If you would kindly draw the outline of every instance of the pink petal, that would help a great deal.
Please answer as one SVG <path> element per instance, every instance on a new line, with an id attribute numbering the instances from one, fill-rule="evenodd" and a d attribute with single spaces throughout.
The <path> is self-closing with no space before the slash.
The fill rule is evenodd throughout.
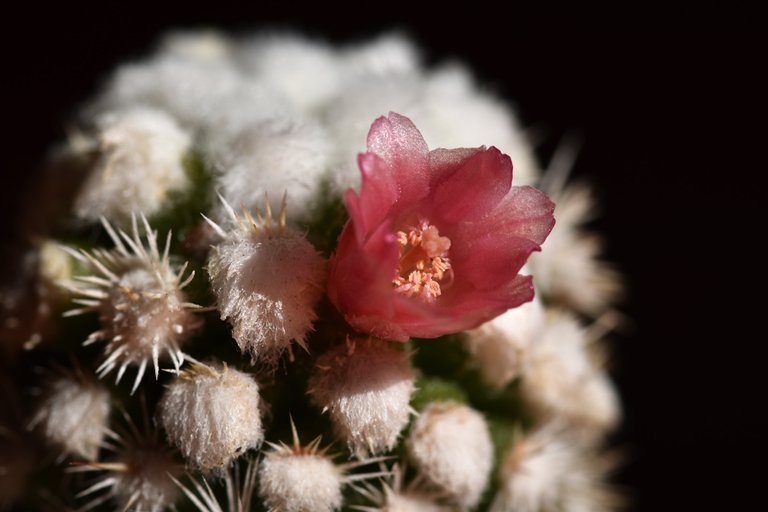
<path id="1" fill-rule="evenodd" d="M 436 186 L 431 198 L 431 207 L 441 220 L 448 223 L 481 218 L 494 208 L 510 191 L 512 180 L 512 166 L 511 159 L 494 148 L 483 151 L 479 151 L 465 161 L 449 176 Z"/>
<path id="2" fill-rule="evenodd" d="M 347 206 L 350 212 L 350 216 L 354 218 L 358 229 L 366 232 L 375 229 L 384 219 L 392 206 L 398 201 L 399 193 L 396 182 L 391 169 L 379 156 L 373 153 L 365 153 L 358 156 L 359 165 L 363 176 L 359 198 L 355 197 L 357 205 L 350 207 L 350 197 L 347 193 Z M 358 204 L 363 204 L 366 208 L 360 208 Z"/>
<path id="3" fill-rule="evenodd" d="M 510 192 L 493 211 L 490 216 L 483 220 L 490 230 L 500 233 L 506 233 L 530 239 L 538 244 L 542 244 L 554 226 L 555 220 L 553 214 L 555 205 L 547 196 L 538 190 L 528 186 L 516 187 L 511 188 Z"/>
<path id="4" fill-rule="evenodd" d="M 487 150 L 484 146 L 477 148 L 464 148 L 448 149 L 440 148 L 430 151 L 429 156 L 430 182 L 429 188 L 434 189 L 438 184 L 443 182 L 462 165 L 466 161 L 478 152 Z"/>
<path id="5" fill-rule="evenodd" d="M 449 299 L 432 308 L 430 314 L 412 315 L 400 315 L 400 311 L 406 311 L 411 307 L 406 304 L 399 306 L 396 300 L 397 318 L 399 325 L 413 337 L 426 338 L 432 338 L 441 336 L 447 333 L 459 332 L 474 328 L 497 316 L 512 307 L 516 307 L 531 300 L 534 294 L 530 276 L 517 275 L 512 281 L 496 289 L 483 291 L 477 290 L 468 290 L 453 301 Z"/>
<path id="6" fill-rule="evenodd" d="M 530 240 L 512 235 L 495 233 L 488 233 L 480 237 L 475 237 L 470 244 L 466 242 L 452 249 L 451 259 L 456 283 L 465 283 L 477 289 L 489 289 L 498 288 L 514 279 L 525 262 L 533 251 L 539 250 L 539 245 Z M 459 293 L 459 290 L 450 289 L 450 293 Z"/>
<path id="7" fill-rule="evenodd" d="M 369 132 L 367 143 L 368 152 L 378 155 L 392 170 L 392 176 L 399 191 L 400 200 L 409 202 L 424 196 L 428 190 L 429 180 L 429 151 L 421 133 L 409 119 L 396 113 L 390 112 L 388 116 L 378 118 L 373 124 Z"/>
<path id="8" fill-rule="evenodd" d="M 383 223 L 374 233 L 368 233 L 363 245 L 358 244 L 358 237 L 354 232 L 354 225 L 351 220 L 344 229 L 340 238 L 336 253 L 329 263 L 328 294 L 330 299 L 345 315 L 350 323 L 355 326 L 355 317 L 370 316 L 391 317 L 393 313 L 392 299 L 393 295 L 391 282 L 399 257 L 396 239 L 392 233 L 390 223 Z"/>

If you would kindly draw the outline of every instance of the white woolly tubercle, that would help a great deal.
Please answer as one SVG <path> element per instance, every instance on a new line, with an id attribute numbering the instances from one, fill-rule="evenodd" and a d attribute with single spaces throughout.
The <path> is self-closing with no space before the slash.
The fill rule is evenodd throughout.
<path id="1" fill-rule="evenodd" d="M 292 340 L 306 350 L 305 339 L 316 317 L 315 306 L 323 291 L 325 262 L 308 240 L 285 224 L 285 201 L 283 201 L 278 220 L 274 221 L 268 201 L 264 217 L 257 211 L 257 222 L 246 209 L 242 219 L 224 202 L 234 228 L 227 232 L 215 224 L 211 224 L 223 240 L 212 248 L 207 267 L 212 287 L 222 319 L 229 319 L 233 327 L 233 336 L 242 352 L 249 352 L 254 360 L 258 359 L 274 364 L 286 349 L 292 357 Z"/>
<path id="2" fill-rule="evenodd" d="M 105 359 L 96 371 L 100 379 L 119 366 L 116 382 L 120 381 L 128 365 L 139 365 L 132 392 L 136 391 L 150 360 L 153 364 L 157 379 L 159 371 L 159 359 L 164 353 L 169 356 L 177 370 L 184 361 L 180 346 L 200 324 L 190 311 L 200 307 L 187 301 L 182 290 L 191 282 L 194 272 L 185 277 L 186 264 L 176 273 L 170 267 L 169 253 L 171 232 L 169 232 L 162 255 L 157 242 L 157 232 L 151 229 L 146 218 L 141 216 L 148 243 L 146 248 L 140 237 L 135 215 L 132 219 L 132 238 L 120 230 L 119 235 L 105 219 L 101 220 L 116 247 L 110 251 L 96 249 L 91 252 L 66 250 L 89 268 L 94 275 L 75 277 L 73 281 L 65 282 L 61 285 L 77 296 L 73 301 L 83 307 L 69 311 L 64 315 L 69 316 L 95 311 L 99 311 L 101 330 L 92 333 L 84 344 L 88 345 L 100 340 L 107 340 Z"/>
<path id="3" fill-rule="evenodd" d="M 293 426 L 293 445 L 289 446 L 282 443 L 279 445 L 269 444 L 273 448 L 263 456 L 259 472 L 259 495 L 269 510 L 284 512 L 328 512 L 339 509 L 342 503 L 341 487 L 344 482 L 344 476 L 341 467 L 337 467 L 325 454 L 325 450 L 318 450 L 320 441 L 319 437 L 306 446 L 300 445 L 295 426 Z"/>
<path id="4" fill-rule="evenodd" d="M 413 427 L 407 443 L 409 457 L 422 475 L 445 491 L 461 506 L 471 508 L 478 503 L 486 486 L 493 463 L 493 449 L 487 424 L 482 415 L 469 407 L 451 402 L 439 402 L 431 404 L 420 414 Z"/>
<path id="5" fill-rule="evenodd" d="M 532 301 L 512 309 L 476 328 L 466 332 L 466 346 L 477 363 L 485 381 L 492 386 L 499 388 L 504 387 L 519 375 L 525 358 L 531 347 L 537 340 L 544 326 L 545 317 L 543 306 L 537 296 Z"/>
<path id="6" fill-rule="evenodd" d="M 48 442 L 61 448 L 65 454 L 89 461 L 96 461 L 105 433 L 107 432 L 110 409 L 110 396 L 107 390 L 98 382 L 79 373 L 61 373 L 52 378 L 45 387 L 43 398 L 28 428 L 39 428 Z"/>
<path id="7" fill-rule="evenodd" d="M 253 123 L 230 136 L 228 141 L 217 142 L 212 148 L 211 155 L 214 167 L 219 171 L 216 185 L 221 194 L 230 204 L 242 206 L 251 210 L 255 209 L 263 202 L 265 194 L 277 201 L 289 190 L 291 205 L 288 221 L 305 219 L 316 194 L 321 180 L 328 170 L 332 149 L 328 135 L 324 127 L 312 119 L 283 118 Z M 227 220 L 226 210 L 222 208 L 213 214 L 216 221 Z M 278 209 L 279 204 L 271 204 L 273 208 Z"/>
<path id="8" fill-rule="evenodd" d="M 557 425 L 549 424 L 518 440 L 506 456 L 500 469 L 500 489 L 491 507 L 491 512 L 505 512 L 511 510 L 518 512 L 539 512 L 543 510 L 561 510 L 565 512 L 606 512 L 615 509 L 616 498 L 604 482 L 605 474 L 612 466 L 611 460 L 583 448 L 576 440 L 563 435 L 563 431 Z"/>
<path id="9" fill-rule="evenodd" d="M 248 450 L 259 447 L 264 439 L 260 412 L 260 398 L 258 385 L 250 375 L 230 368 L 225 365 L 194 363 L 191 367 L 180 372 L 176 379 L 169 385 L 159 403 L 159 418 L 170 442 L 177 446 L 191 467 L 205 471 L 220 469 Z"/>
<path id="10" fill-rule="evenodd" d="M 309 382 L 309 391 L 312 401 L 325 411 L 329 411 L 334 428 L 338 436 L 347 442 L 351 452 L 362 458 L 368 453 L 377 454 L 391 450 L 394 446 L 400 433 L 407 424 L 411 411 L 409 402 L 414 389 L 414 373 L 409 361 L 409 353 L 395 349 L 391 344 L 382 340 L 367 339 L 352 341 L 334 348 L 318 358 Z"/>
<path id="11" fill-rule="evenodd" d="M 278 93 L 295 108 L 308 111 L 323 103 L 338 90 L 340 83 L 344 80 L 337 57 L 333 48 L 318 41 L 312 41 L 299 36 L 288 34 L 274 34 L 254 37 L 242 43 L 238 53 L 241 65 L 248 75 Z"/>
<path id="12" fill-rule="evenodd" d="M 575 318 L 564 313 L 551 313 L 548 318 L 539 341 L 532 347 L 523 369 L 522 390 L 524 395 L 545 419 L 551 417 L 562 419 L 573 425 L 600 433 L 615 427 L 620 417 L 620 406 L 616 391 L 605 373 L 590 356 L 586 333 Z"/>
<path id="13" fill-rule="evenodd" d="M 147 215 L 153 215 L 161 209 L 169 192 L 187 189 L 189 182 L 182 164 L 182 158 L 191 145 L 191 136 L 179 126 L 176 121 L 163 111 L 143 106 L 133 106 L 128 108 L 101 113 L 95 120 L 96 129 L 95 138 L 99 155 L 76 200 L 75 209 L 77 216 L 92 221 L 103 217 L 120 225 L 127 225 L 133 212 L 141 212 Z"/>

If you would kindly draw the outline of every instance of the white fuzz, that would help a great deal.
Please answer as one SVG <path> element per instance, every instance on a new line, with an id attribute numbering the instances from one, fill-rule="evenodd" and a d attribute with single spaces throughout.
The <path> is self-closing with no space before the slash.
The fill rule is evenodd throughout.
<path id="1" fill-rule="evenodd" d="M 263 440 L 263 433 L 260 412 L 260 398 L 258 385 L 250 375 L 219 364 L 206 365 L 201 363 L 194 363 L 191 367 L 179 373 L 178 377 L 168 386 L 159 404 L 159 418 L 170 442 L 178 447 L 191 467 L 206 471 L 223 468 L 246 451 L 260 446 Z"/>
<path id="2" fill-rule="evenodd" d="M 611 429 L 618 423 L 620 416 L 620 407 L 616 391 L 604 371 L 590 356 L 587 335 L 576 319 L 563 313 L 551 313 L 540 338 L 532 347 L 523 369 L 522 390 L 524 395 L 544 418 L 555 417 L 566 421 L 575 426 L 585 427 L 598 433 Z"/>
<path id="3" fill-rule="evenodd" d="M 239 50 L 240 63 L 254 79 L 266 85 L 274 91 L 279 93 L 295 107 L 308 111 L 323 103 L 336 92 L 344 79 L 336 54 L 330 46 L 295 35 L 283 34 L 274 34 L 252 38 L 241 43 Z"/>
<path id="4" fill-rule="evenodd" d="M 69 316 L 98 310 L 102 328 L 89 336 L 84 345 L 106 339 L 105 359 L 96 371 L 100 378 L 119 367 L 116 382 L 120 381 L 128 365 L 139 366 L 132 392 L 138 387 L 149 362 L 153 363 L 156 379 L 159 372 L 159 357 L 167 353 L 177 370 L 183 362 L 183 355 L 179 347 L 200 323 L 190 312 L 199 306 L 187 302 L 182 289 L 192 281 L 194 271 L 184 278 L 186 263 L 177 273 L 170 267 L 169 254 L 171 232 L 167 237 L 163 253 L 159 251 L 156 232 L 151 229 L 145 217 L 141 216 L 147 240 L 146 246 L 140 237 L 135 215 L 132 219 L 132 238 L 120 230 L 119 235 L 105 219 L 101 220 L 116 247 L 110 251 L 96 249 L 91 252 L 68 250 L 71 255 L 77 258 L 92 271 L 93 275 L 75 277 L 73 281 L 61 283 L 64 287 L 79 297 L 73 301 L 83 307 L 64 313 Z"/>
<path id="5" fill-rule="evenodd" d="M 602 248 L 602 239 L 597 235 L 584 231 L 582 226 L 594 216 L 594 199 L 587 187 L 576 185 L 560 187 L 544 187 L 555 189 L 547 191 L 556 205 L 555 215 L 557 222 L 543 246 L 543 251 L 531 255 L 529 263 L 537 285 L 547 297 L 579 312 L 596 317 L 607 310 L 622 294 L 623 288 L 618 272 L 607 263 L 599 259 Z"/>
<path id="6" fill-rule="evenodd" d="M 96 129 L 95 137 L 99 156 L 76 200 L 75 211 L 79 217 L 93 221 L 103 216 L 113 222 L 124 225 L 128 222 L 133 212 L 141 212 L 147 215 L 156 214 L 162 207 L 169 192 L 184 189 L 190 185 L 181 160 L 191 143 L 190 135 L 179 127 L 173 119 L 162 111 L 145 107 L 133 107 L 101 114 L 95 119 Z"/>
<path id="7" fill-rule="evenodd" d="M 292 423 L 293 435 L 293 445 L 289 446 L 282 443 L 278 445 L 269 443 L 273 449 L 265 454 L 260 465 L 259 478 L 259 494 L 270 511 L 279 512 L 328 512 L 339 509 L 342 503 L 341 487 L 345 480 L 341 467 L 336 466 L 325 453 L 325 449 L 319 450 L 320 437 L 305 446 L 300 445 L 295 427 Z"/>
<path id="8" fill-rule="evenodd" d="M 95 497 L 79 510 L 89 510 L 111 499 L 115 502 L 115 510 L 130 510 L 140 512 L 160 512 L 175 504 L 178 493 L 174 480 L 180 470 L 168 448 L 159 439 L 156 431 L 150 432 L 150 426 L 145 422 L 143 433 L 139 432 L 128 416 L 123 413 L 130 430 L 121 434 L 109 433 L 117 445 L 112 447 L 116 455 L 115 460 L 107 462 L 82 464 L 74 467 L 71 471 L 104 471 L 108 473 L 75 497 L 80 498 L 89 496 L 102 489 L 110 489 L 105 493 Z"/>
<path id="9" fill-rule="evenodd" d="M 305 338 L 317 316 L 314 309 L 323 292 L 324 260 L 306 238 L 286 225 L 284 199 L 277 222 L 273 218 L 267 198 L 264 217 L 257 211 L 257 222 L 246 209 L 242 219 L 224 202 L 234 228 L 227 232 L 211 221 L 213 227 L 223 240 L 212 248 L 207 267 L 212 287 L 222 319 L 229 319 L 233 327 L 233 336 L 242 352 L 249 352 L 253 360 L 260 359 L 274 365 L 286 349 L 292 357 L 291 344 L 293 340 L 306 350 Z"/>
<path id="10" fill-rule="evenodd" d="M 603 482 L 612 465 L 611 460 L 586 450 L 574 440 L 564 436 L 558 426 L 548 425 L 517 441 L 505 458 L 500 469 L 500 489 L 491 507 L 491 512 L 539 512 L 543 510 L 557 510 L 565 512 L 607 512 L 615 509 L 616 499 L 613 493 Z"/>
<path id="11" fill-rule="evenodd" d="M 238 133 L 227 143 L 221 143 L 214 149 L 212 157 L 215 166 L 220 172 L 216 184 L 219 191 L 230 204 L 243 206 L 254 210 L 263 200 L 265 194 L 273 198 L 280 198 L 289 190 L 292 206 L 289 221 L 305 218 L 317 191 L 322 176 L 327 172 L 331 149 L 330 141 L 325 130 L 319 123 L 309 120 L 291 120 L 284 118 L 280 120 L 271 120 L 253 124 Z M 221 208 L 215 218 L 223 221 L 226 212 Z"/>
<path id="12" fill-rule="evenodd" d="M 242 127 L 244 123 L 285 114 L 285 106 L 264 86 L 251 82 L 226 59 L 191 59 L 187 56 L 167 54 L 145 62 L 126 64 L 117 69 L 99 100 L 90 107 L 91 112 L 131 105 L 142 104 L 167 111 L 185 127 L 196 134 L 206 135 L 210 132 L 223 130 L 230 133 Z"/>
<path id="13" fill-rule="evenodd" d="M 39 428 L 47 441 L 61 449 L 64 454 L 90 461 L 96 460 L 105 434 L 107 432 L 110 409 L 110 394 L 100 383 L 84 375 L 77 369 L 73 372 L 60 372 L 51 378 L 45 387 L 42 401 L 38 407 L 28 428 Z"/>
<path id="14" fill-rule="evenodd" d="M 412 411 L 409 404 L 414 388 L 414 373 L 409 361 L 409 354 L 394 348 L 386 341 L 369 339 L 349 342 L 333 349 L 319 357 L 309 382 L 309 392 L 313 402 L 325 411 L 329 411 L 334 428 L 338 436 L 347 442 L 350 451 L 360 458 L 365 457 L 367 453 L 376 454 L 391 450 L 394 446 L 400 433 L 407 424 Z"/>
<path id="15" fill-rule="evenodd" d="M 410 40 L 398 34 L 386 34 L 363 44 L 351 46 L 342 50 L 339 56 L 344 72 L 345 81 L 353 77 L 357 77 L 369 75 L 382 77 L 394 74 L 417 72 L 420 62 L 419 51 Z"/>
<path id="16" fill-rule="evenodd" d="M 471 508 L 478 503 L 486 486 L 493 463 L 493 449 L 487 424 L 483 416 L 476 411 L 466 406 L 450 402 L 431 404 L 420 414 L 413 427 L 407 443 L 409 457 L 423 476 L 446 492 L 461 506 Z"/>
<path id="17" fill-rule="evenodd" d="M 475 329 L 466 332 L 466 346 L 476 361 L 483 377 L 489 385 L 499 388 L 504 387 L 519 375 L 524 359 L 532 344 L 536 343 L 544 326 L 545 314 L 540 300 L 537 295 L 533 301 L 512 309 Z"/>

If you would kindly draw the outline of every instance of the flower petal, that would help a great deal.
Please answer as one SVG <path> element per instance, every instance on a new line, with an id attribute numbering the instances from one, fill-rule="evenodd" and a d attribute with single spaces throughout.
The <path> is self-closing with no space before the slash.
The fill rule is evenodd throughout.
<path id="1" fill-rule="evenodd" d="M 429 184 L 429 151 L 422 135 L 412 122 L 407 118 L 391 111 L 388 116 L 378 118 L 373 124 L 369 132 L 367 143 L 368 152 L 376 154 L 390 167 L 395 184 L 399 192 L 399 200 L 407 202 L 416 200 L 427 193 Z"/>
<path id="2" fill-rule="evenodd" d="M 555 220 L 553 214 L 555 206 L 546 195 L 534 188 L 527 186 L 512 187 L 509 193 L 483 222 L 487 225 L 489 230 L 499 233 L 505 233 L 530 239 L 538 244 L 542 244 L 554 226 Z"/>
<path id="3" fill-rule="evenodd" d="M 391 281 L 397 264 L 398 256 L 397 242 L 392 232 L 391 225 L 387 222 L 381 224 L 377 230 L 366 237 L 363 244 L 358 244 L 360 237 L 356 235 L 354 221 L 349 222 L 342 233 L 336 253 L 329 265 L 328 294 L 330 299 L 345 316 L 348 322 L 356 328 L 366 330 L 361 326 L 365 317 L 391 318 L 393 314 L 393 295 Z"/>
<path id="4" fill-rule="evenodd" d="M 399 193 L 397 183 L 390 166 L 374 153 L 359 154 L 358 160 L 362 175 L 362 183 L 359 197 L 354 197 L 356 204 L 350 204 L 351 196 L 347 193 L 346 201 L 350 216 L 355 218 L 358 230 L 365 232 L 373 231 L 384 219 L 392 206 L 398 201 Z M 360 208 L 359 204 L 364 204 L 365 208 Z"/>
<path id="5" fill-rule="evenodd" d="M 479 151 L 463 162 L 452 174 L 436 185 L 431 197 L 431 208 L 442 221 L 448 223 L 478 219 L 484 216 L 497 205 L 510 191 L 512 180 L 512 163 L 510 158 L 494 147 L 488 150 Z"/>
<path id="6" fill-rule="evenodd" d="M 456 247 L 452 252 L 452 263 L 456 282 L 455 286 L 459 286 L 463 283 L 478 289 L 490 289 L 499 287 L 515 278 L 521 268 L 532 252 L 540 249 L 539 245 L 528 239 L 507 234 L 488 233 L 482 236 L 473 238 L 470 243 L 465 243 Z M 457 293 L 453 289 L 449 289 L 450 293 Z"/>

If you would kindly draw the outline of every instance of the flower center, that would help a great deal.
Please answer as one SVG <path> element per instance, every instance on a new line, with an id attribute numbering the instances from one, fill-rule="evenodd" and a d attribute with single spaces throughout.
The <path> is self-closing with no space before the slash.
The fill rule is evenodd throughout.
<path id="1" fill-rule="evenodd" d="M 451 243 L 448 237 L 440 236 L 438 228 L 422 220 L 419 227 L 410 227 L 408 231 L 400 231 L 396 233 L 400 250 L 400 257 L 395 277 L 392 282 L 396 292 L 431 303 L 442 294 L 440 282 L 443 278 L 452 274 L 448 253 Z"/>

